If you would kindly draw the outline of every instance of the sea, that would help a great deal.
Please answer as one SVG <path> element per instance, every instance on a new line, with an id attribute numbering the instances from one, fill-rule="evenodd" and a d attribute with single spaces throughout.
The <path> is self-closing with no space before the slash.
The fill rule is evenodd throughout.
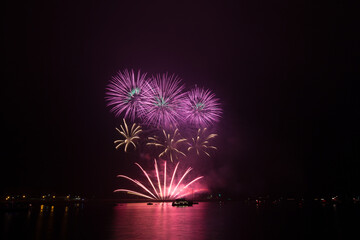
<path id="1" fill-rule="evenodd" d="M 359 239 L 360 227 L 360 204 L 323 204 L 319 203 L 305 204 L 294 203 L 261 205 L 242 201 L 233 201 L 215 202 L 200 202 L 192 206 L 180 207 L 173 207 L 170 202 L 156 202 L 149 206 L 146 202 L 138 203 L 107 203 L 103 202 L 89 203 L 79 203 L 66 205 L 62 204 L 42 204 L 34 205 L 28 209 L 16 211 L 0 211 L 0 239 L 7 239 L 99 239 L 103 240 L 140 239 L 240 239 L 244 240 L 257 239 L 275 239 L 279 240 L 310 239 Z"/>

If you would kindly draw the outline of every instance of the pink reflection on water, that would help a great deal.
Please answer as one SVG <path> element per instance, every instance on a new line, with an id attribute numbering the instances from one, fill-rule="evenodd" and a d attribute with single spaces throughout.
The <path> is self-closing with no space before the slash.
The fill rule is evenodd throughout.
<path id="1" fill-rule="evenodd" d="M 148 205 L 145 203 L 133 203 L 119 204 L 114 207 L 114 216 L 113 223 L 111 227 L 111 232 L 113 232 L 111 239 L 161 239 L 205 239 L 206 229 L 205 223 L 206 209 L 205 205 L 208 203 L 202 203 L 189 207 L 173 207 L 169 201 L 164 203 L 154 203 L 154 205 Z"/>

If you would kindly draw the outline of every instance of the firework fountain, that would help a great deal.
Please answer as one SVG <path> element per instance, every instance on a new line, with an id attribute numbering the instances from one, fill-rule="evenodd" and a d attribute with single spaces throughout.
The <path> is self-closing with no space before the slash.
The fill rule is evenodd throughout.
<path id="1" fill-rule="evenodd" d="M 136 191 L 125 189 L 118 189 L 113 192 L 126 192 L 130 194 L 136 195 L 150 199 L 155 200 L 169 200 L 174 199 L 180 197 L 184 197 L 194 192 L 192 191 L 186 191 L 188 187 L 197 181 L 203 178 L 203 176 L 198 177 L 192 180 L 186 184 L 182 184 L 183 181 L 188 174 L 192 169 L 190 166 L 181 177 L 179 181 L 175 182 L 174 181 L 178 167 L 180 162 L 177 163 L 173 172 L 171 175 L 171 179 L 169 184 L 167 184 L 167 174 L 166 161 L 164 162 L 163 179 L 163 184 L 161 184 L 161 179 L 158 166 L 156 159 L 153 161 L 155 162 L 154 166 L 156 174 L 156 179 L 159 187 L 156 187 L 146 171 L 137 163 L 135 163 L 141 170 L 144 174 L 149 182 L 150 186 L 152 187 L 152 191 L 142 183 L 140 181 L 136 180 L 124 175 L 117 175 L 119 177 L 127 179 L 131 181 L 140 187 L 149 194 L 144 194 Z M 197 189 L 196 192 L 204 191 L 206 189 Z"/>

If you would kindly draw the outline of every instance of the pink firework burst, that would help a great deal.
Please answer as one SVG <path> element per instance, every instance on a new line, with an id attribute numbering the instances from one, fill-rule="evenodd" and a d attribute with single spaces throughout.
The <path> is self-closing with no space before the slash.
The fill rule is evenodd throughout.
<path id="1" fill-rule="evenodd" d="M 183 121 L 183 117 L 180 110 L 181 104 L 184 98 L 184 93 L 181 93 L 184 87 L 181 83 L 181 79 L 173 74 L 174 75 L 168 75 L 167 73 L 162 75 L 158 74 L 155 78 L 154 76 L 150 84 L 149 91 L 145 91 L 144 106 L 144 110 L 142 116 L 145 124 L 150 125 L 157 127 L 168 128 L 175 128 L 182 119 Z"/>
<path id="2" fill-rule="evenodd" d="M 185 116 L 185 120 L 189 123 L 196 126 L 196 127 L 201 128 L 207 127 L 214 123 L 219 121 L 222 112 L 219 101 L 215 96 L 210 90 L 206 90 L 196 87 L 188 92 L 184 101 L 182 110 L 183 110 Z"/>
<path id="3" fill-rule="evenodd" d="M 123 113 L 125 118 L 129 117 L 132 121 L 139 115 L 142 110 L 142 106 L 143 96 L 146 91 L 148 84 L 146 80 L 146 73 L 141 75 L 140 69 L 136 75 L 133 70 L 129 71 L 126 68 L 123 72 L 119 71 L 117 75 L 113 76 L 111 81 L 107 88 L 106 99 L 108 102 L 107 106 L 111 106 L 111 111 L 115 113 L 116 117 Z"/>
<path id="4" fill-rule="evenodd" d="M 189 191 L 188 189 L 190 185 L 204 177 L 202 176 L 198 177 L 189 182 L 185 184 L 183 182 L 185 178 L 192 169 L 190 166 L 181 177 L 179 181 L 175 181 L 176 173 L 180 162 L 177 163 L 171 176 L 170 183 L 167 179 L 166 160 L 164 163 L 163 180 L 161 184 L 161 178 L 159 173 L 158 164 L 155 158 L 154 168 L 155 166 L 156 178 L 157 184 L 153 182 L 146 171 L 137 163 L 135 163 L 142 171 L 146 177 L 149 183 L 149 187 L 137 180 L 136 180 L 124 175 L 118 175 L 117 177 L 125 178 L 131 181 L 137 185 L 146 192 L 143 193 L 136 191 L 125 189 L 117 189 L 113 192 L 124 192 L 135 195 L 154 200 L 172 200 L 177 198 L 184 197 L 195 192 L 205 191 L 208 189 L 200 189 Z"/>

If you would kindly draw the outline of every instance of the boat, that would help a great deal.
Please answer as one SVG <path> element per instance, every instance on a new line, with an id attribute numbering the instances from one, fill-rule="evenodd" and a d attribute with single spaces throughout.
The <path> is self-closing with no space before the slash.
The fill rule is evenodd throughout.
<path id="1" fill-rule="evenodd" d="M 153 205 L 153 203 L 149 202 L 148 201 L 147 205 Z"/>
<path id="2" fill-rule="evenodd" d="M 191 206 L 193 205 L 193 201 L 189 201 L 183 198 L 179 198 L 181 199 L 176 199 L 176 200 L 172 202 L 172 206 Z"/>

